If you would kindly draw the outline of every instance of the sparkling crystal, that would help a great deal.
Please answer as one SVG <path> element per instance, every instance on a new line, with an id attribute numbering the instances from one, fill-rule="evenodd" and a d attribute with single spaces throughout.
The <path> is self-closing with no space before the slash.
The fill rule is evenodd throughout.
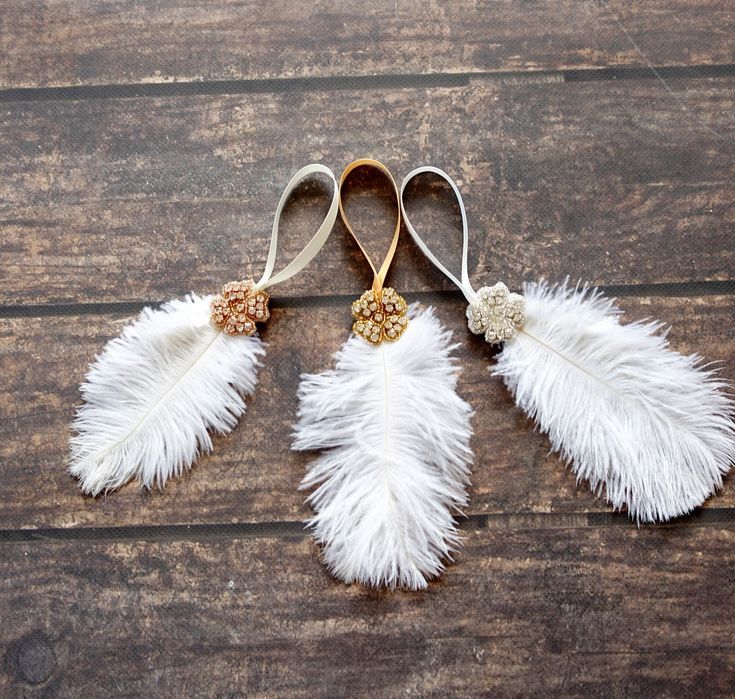
<path id="1" fill-rule="evenodd" d="M 374 344 L 378 344 L 384 340 L 397 340 L 400 336 L 408 323 L 406 312 L 407 305 L 394 289 L 387 287 L 380 292 L 367 291 L 357 300 L 351 304 L 352 313 L 356 320 L 352 330 Z"/>
<path id="2" fill-rule="evenodd" d="M 491 344 L 497 344 L 512 339 L 525 322 L 525 301 L 521 295 L 509 292 L 508 287 L 500 281 L 492 287 L 483 287 L 478 292 L 478 301 L 468 306 L 466 314 L 469 328 L 473 333 L 484 334 L 486 341 Z"/>
<path id="3" fill-rule="evenodd" d="M 253 295 L 254 284 L 252 280 L 229 282 L 222 287 L 220 295 L 214 297 L 211 303 L 210 323 L 220 328 L 226 333 L 232 335 L 251 335 L 255 333 L 255 321 L 262 322 L 268 319 L 270 314 L 267 305 L 269 296 L 266 291 L 260 291 Z"/>

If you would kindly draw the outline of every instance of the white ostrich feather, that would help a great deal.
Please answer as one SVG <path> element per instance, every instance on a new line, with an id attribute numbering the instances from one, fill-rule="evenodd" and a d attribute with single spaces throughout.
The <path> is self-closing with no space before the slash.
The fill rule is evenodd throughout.
<path id="1" fill-rule="evenodd" d="M 453 515 L 467 502 L 466 487 L 469 483 L 471 407 L 456 394 L 458 369 L 454 358 L 450 332 L 444 329 L 430 309 L 419 310 L 414 306 L 409 308 L 410 323 L 399 341 L 373 346 L 353 334 L 336 355 L 336 368 L 317 375 L 304 375 L 299 390 L 299 422 L 295 429 L 295 450 L 326 450 L 311 463 L 301 488 L 317 487 L 308 499 L 317 514 L 309 522 L 323 550 L 324 561 L 333 575 L 346 583 L 357 582 L 373 586 L 424 588 L 428 580 L 440 574 L 458 543 L 458 532 Z"/>
<path id="2" fill-rule="evenodd" d="M 70 473 L 79 478 L 82 491 L 94 495 L 116 489 L 136 477 L 144 487 L 163 486 L 167 479 L 190 467 L 199 453 L 212 451 L 212 442 L 208 430 L 225 433 L 231 430 L 246 407 L 244 397 L 252 393 L 256 385 L 259 360 L 266 352 L 259 337 L 229 336 L 209 323 L 211 296 L 191 295 L 184 299 L 167 302 L 159 309 L 145 308 L 136 321 L 125 328 L 120 336 L 110 341 L 90 369 L 81 390 L 85 403 L 79 408 L 73 426 L 78 434 L 71 439 Z"/>
<path id="3" fill-rule="evenodd" d="M 666 520 L 691 511 L 722 485 L 722 477 L 735 461 L 735 427 L 732 420 L 733 402 L 726 392 L 727 385 L 698 355 L 684 356 L 668 349 L 665 332 L 657 335 L 662 326 L 656 322 L 639 322 L 623 325 L 619 321 L 620 311 L 596 289 L 550 286 L 543 281 L 524 285 L 527 321 L 516 337 L 505 343 L 494 373 L 502 377 L 518 404 L 549 436 L 553 448 L 569 461 L 578 478 L 588 480 L 595 493 L 605 489 L 608 501 L 617 509 L 626 506 L 631 517 L 639 521 Z"/>
<path id="4" fill-rule="evenodd" d="M 735 462 L 735 439 L 734 406 L 729 386 L 699 355 L 683 356 L 668 349 L 668 342 L 659 322 L 643 322 L 621 325 L 615 304 L 589 287 L 550 286 L 544 282 L 525 284 L 524 299 L 510 294 L 502 282 L 475 292 L 469 278 L 467 261 L 469 236 L 466 212 L 458 187 L 447 173 L 431 165 L 410 171 L 401 185 L 401 205 L 406 228 L 426 257 L 460 288 L 470 305 L 467 315 L 471 332 L 484 333 L 488 343 L 505 342 L 494 373 L 502 377 L 520 406 L 549 436 L 553 448 L 569 461 L 579 480 L 588 479 L 594 492 L 604 491 L 615 508 L 627 507 L 630 516 L 640 521 L 666 520 L 691 511 L 722 485 L 722 477 Z M 402 197 L 408 184 L 417 174 L 436 174 L 450 185 L 458 201 L 462 220 L 462 258 L 460 275 L 456 277 L 431 251 L 410 222 Z"/>

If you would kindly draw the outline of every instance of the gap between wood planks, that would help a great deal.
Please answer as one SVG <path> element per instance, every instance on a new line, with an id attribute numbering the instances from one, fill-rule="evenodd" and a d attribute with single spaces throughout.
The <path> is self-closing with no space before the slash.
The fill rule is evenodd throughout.
<path id="1" fill-rule="evenodd" d="M 303 521 L 275 521 L 267 522 L 208 524 L 188 524 L 147 526 L 51 528 L 0 530 L 0 544 L 37 543 L 58 543 L 72 541 L 199 541 L 273 537 L 307 537 L 311 534 Z M 619 526 L 636 526 L 624 512 L 581 513 L 524 513 L 474 514 L 457 518 L 458 527 L 463 531 L 485 530 L 500 531 L 511 530 L 562 529 Z M 653 525 L 642 525 L 642 528 L 678 528 L 735 526 L 735 508 L 714 508 L 695 512 L 687 517 Z"/>
<path id="2" fill-rule="evenodd" d="M 178 82 L 64 86 L 60 87 L 16 88 L 0 90 L 0 103 L 23 101 L 50 101 L 108 99 L 261 93 L 279 93 L 333 90 L 379 90 L 391 88 L 406 89 L 441 87 L 463 87 L 479 81 L 548 82 L 583 82 L 609 80 L 658 80 L 694 78 L 715 78 L 735 75 L 735 63 L 695 66 L 652 66 L 592 68 L 553 70 L 380 75 L 263 79 L 185 81 Z"/>
<path id="3" fill-rule="evenodd" d="M 104 303 L 30 304 L 0 305 L 0 318 L 47 317 L 78 315 L 101 315 L 111 313 L 134 314 L 146 307 L 159 305 L 169 299 L 110 302 Z M 684 282 L 620 285 L 602 285 L 598 287 L 608 297 L 639 297 L 643 296 L 664 297 L 721 296 L 735 294 L 735 280 L 724 280 L 720 281 Z M 343 306 L 353 300 L 354 294 L 321 296 L 307 295 L 296 297 L 280 297 L 272 300 L 271 308 L 298 308 Z M 425 291 L 411 292 L 412 299 L 426 303 L 437 303 L 444 300 L 459 299 L 462 293 L 457 290 Z M 188 292 L 172 293 L 171 297 L 181 296 Z"/>

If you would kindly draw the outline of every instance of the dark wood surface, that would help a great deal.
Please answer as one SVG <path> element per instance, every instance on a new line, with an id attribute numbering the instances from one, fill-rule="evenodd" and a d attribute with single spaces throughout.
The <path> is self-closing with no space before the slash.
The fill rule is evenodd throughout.
<path id="1" fill-rule="evenodd" d="M 636 527 L 577 482 L 490 374 L 492 351 L 465 331 L 462 298 L 402 239 L 390 281 L 408 298 L 432 304 L 462 343 L 460 391 L 476 409 L 471 503 L 462 522 L 466 542 L 443 578 L 422 594 L 378 592 L 338 584 L 327 575 L 301 522 L 309 513 L 297 488 L 307 458 L 288 449 L 298 375 L 327 368 L 349 329 L 349 302 L 369 284 L 368 272 L 341 225 L 309 270 L 276 290 L 273 316 L 263 334 L 270 347 L 257 391 L 238 430 L 215 441 L 215 451 L 161 493 L 145 493 L 133 484 L 106 498 L 86 499 L 65 472 L 69 427 L 87 364 L 141 307 L 190 291 L 211 292 L 231 278 L 260 272 L 279 193 L 297 167 L 318 159 L 338 172 L 354 157 L 377 156 L 400 178 L 419 163 L 445 167 L 461 183 L 471 223 L 470 272 L 476 283 L 565 277 L 588 279 L 618 297 L 628 319 L 655 317 L 671 323 L 671 346 L 722 362 L 723 376 L 735 381 L 734 15 L 726 2 L 652 1 L 278 3 L 77 1 L 61 3 L 0 1 L 0 652 L 0 696 L 22 697 L 713 696 L 735 695 L 735 492 L 732 479 L 695 514 L 664 526 Z M 444 187 L 423 179 L 408 194 L 413 218 L 446 258 L 458 263 L 458 215 Z M 385 186 L 368 176 L 351 192 L 351 209 L 372 250 L 384 248 L 393 213 Z M 284 218 L 284 258 L 298 251 L 326 208 L 324 188 L 313 182 L 299 190 Z"/>
<path id="2" fill-rule="evenodd" d="M 561 0 L 481 2 L 462 0 L 447 3 L 346 1 L 305 3 L 222 0 L 204 5 L 183 0 L 160 0 L 144 5 L 122 0 L 101 3 L 91 0 L 51 4 L 3 0 L 3 50 L 8 53 L 4 88 L 227 80 L 281 79 L 316 77 L 504 72 L 621 67 L 647 67 L 650 60 L 659 66 L 707 66 L 732 62 L 732 36 L 735 20 L 726 2 L 707 0 L 694 3 L 686 0 Z"/>
<path id="3" fill-rule="evenodd" d="M 723 553 L 735 546 L 732 526 L 692 524 L 686 527 L 636 529 L 630 526 L 584 526 L 563 522 L 559 527 L 541 517 L 498 529 L 470 526 L 465 533 L 465 547 L 441 581 L 422 593 L 387 593 L 337 585 L 320 567 L 312 540 L 291 530 L 248 537 L 223 531 L 198 541 L 195 535 L 161 541 L 89 541 L 8 545 L 0 562 L 7 605 L 3 625 L 12 630 L 6 658 L 6 686 L 57 696 L 118 696 L 374 697 L 379 696 L 730 696 L 735 665 L 731 615 L 721 613 L 733 584 L 732 568 L 723 564 Z"/>
<path id="4" fill-rule="evenodd" d="M 732 229 L 735 204 L 732 177 L 735 135 L 733 78 L 682 79 L 671 82 L 689 108 L 685 113 L 656 80 L 519 83 L 485 82 L 457 88 L 288 92 L 239 95 L 9 103 L 0 113 L 0 196 L 9 211 L 0 248 L 8 275 L 0 293 L 3 303 L 87 303 L 161 300 L 195 289 L 214 292 L 225 279 L 263 269 L 274 208 L 285 182 L 306 161 L 321 160 L 339 169 L 356 157 L 370 155 L 383 161 L 401 178 L 417 164 L 438 163 L 452 172 L 464 190 L 473 232 L 472 271 L 474 279 L 502 276 L 512 286 L 541 274 L 554 279 L 570 274 L 603 285 L 728 280 L 735 263 Z M 357 250 L 340 227 L 313 267 L 277 290 L 281 296 L 357 293 L 367 285 Z M 450 289 L 449 285 L 406 240 L 393 268 L 392 283 L 404 290 Z M 457 249 L 457 239 L 440 233 L 454 221 L 436 206 L 420 221 L 447 251 Z M 303 195 L 314 208 L 293 207 L 293 219 L 314 225 L 327 200 L 318 186 Z M 284 222 L 284 255 L 294 254 L 306 240 Z M 451 213 L 446 196 L 439 201 Z"/>

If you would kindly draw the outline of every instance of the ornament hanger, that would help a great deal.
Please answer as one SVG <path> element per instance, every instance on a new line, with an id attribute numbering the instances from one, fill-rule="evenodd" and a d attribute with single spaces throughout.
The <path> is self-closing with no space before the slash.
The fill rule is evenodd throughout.
<path id="1" fill-rule="evenodd" d="M 387 167 L 378 161 L 371 159 L 358 159 L 349 164 L 343 172 L 340 178 L 338 190 L 339 210 L 345 226 L 362 252 L 373 272 L 374 278 L 372 287 L 374 292 L 379 293 L 383 288 L 384 282 L 396 251 L 400 231 L 401 221 L 400 198 L 397 185 L 393 177 Z M 342 195 L 343 185 L 350 174 L 355 170 L 362 167 L 368 167 L 376 169 L 386 176 L 390 183 L 396 198 L 397 212 L 396 222 L 391 243 L 385 258 L 378 271 L 365 248 L 356 235 L 347 217 L 344 207 Z"/>
<path id="2" fill-rule="evenodd" d="M 261 278 L 254 286 L 255 291 L 261 290 L 287 280 L 305 268 L 321 249 L 329 236 L 337 217 L 338 206 L 341 210 L 341 204 L 338 185 L 331 170 L 322 164 L 310 164 L 300 169 L 294 176 L 283 191 L 275 213 L 270 244 L 265 269 Z M 322 223 L 312 238 L 296 257 L 283 269 L 271 277 L 274 268 L 277 251 L 278 234 L 280 219 L 284 208 L 289 197 L 296 187 L 305 179 L 314 174 L 323 174 L 329 177 L 334 187 L 332 200 L 327 214 Z"/>
<path id="3" fill-rule="evenodd" d="M 294 176 L 283 191 L 275 213 L 266 265 L 261 279 L 255 284 L 252 279 L 229 282 L 222 287 L 221 293 L 212 300 L 211 323 L 229 335 L 253 335 L 256 331 L 256 323 L 266 322 L 270 316 L 268 308 L 269 296 L 266 289 L 289 279 L 306 267 L 321 249 L 331 233 L 338 212 L 339 196 L 337 181 L 330 169 L 320 164 L 310 164 L 300 169 Z M 333 193 L 330 207 L 322 223 L 312 238 L 294 259 L 279 272 L 273 275 L 277 251 L 279 227 L 281 216 L 289 197 L 296 187 L 306 178 L 315 174 L 323 174 L 329 177 L 333 185 Z"/>
<path id="4" fill-rule="evenodd" d="M 412 170 L 403 181 L 400 191 L 400 203 L 406 228 L 418 246 L 429 260 L 460 289 L 469 303 L 476 303 L 477 295 L 470 282 L 468 272 L 468 226 L 466 213 L 462 197 L 457 186 L 449 175 L 442 170 L 432 166 L 425 166 Z M 462 223 L 462 246 L 461 279 L 459 279 L 442 264 L 420 237 L 410 221 L 405 208 L 404 193 L 409 182 L 415 177 L 426 173 L 436 174 L 447 182 L 452 189 L 459 205 Z"/>
<path id="5" fill-rule="evenodd" d="M 354 318 L 353 331 L 369 343 L 377 345 L 384 341 L 392 342 L 398 340 L 408 325 L 407 303 L 393 288 L 383 286 L 397 248 L 401 225 L 400 195 L 394 179 L 386 166 L 374 159 L 360 159 L 352 162 L 345 169 L 340 178 L 339 189 L 339 207 L 345 226 L 359 247 L 371 268 L 374 274 L 372 289 L 365 292 L 352 305 L 352 313 Z M 346 216 L 341 195 L 344 183 L 351 172 L 359 167 L 368 167 L 376 169 L 386 176 L 390 182 L 396 198 L 397 218 L 389 249 L 378 271 L 365 248 L 357 237 Z"/>

